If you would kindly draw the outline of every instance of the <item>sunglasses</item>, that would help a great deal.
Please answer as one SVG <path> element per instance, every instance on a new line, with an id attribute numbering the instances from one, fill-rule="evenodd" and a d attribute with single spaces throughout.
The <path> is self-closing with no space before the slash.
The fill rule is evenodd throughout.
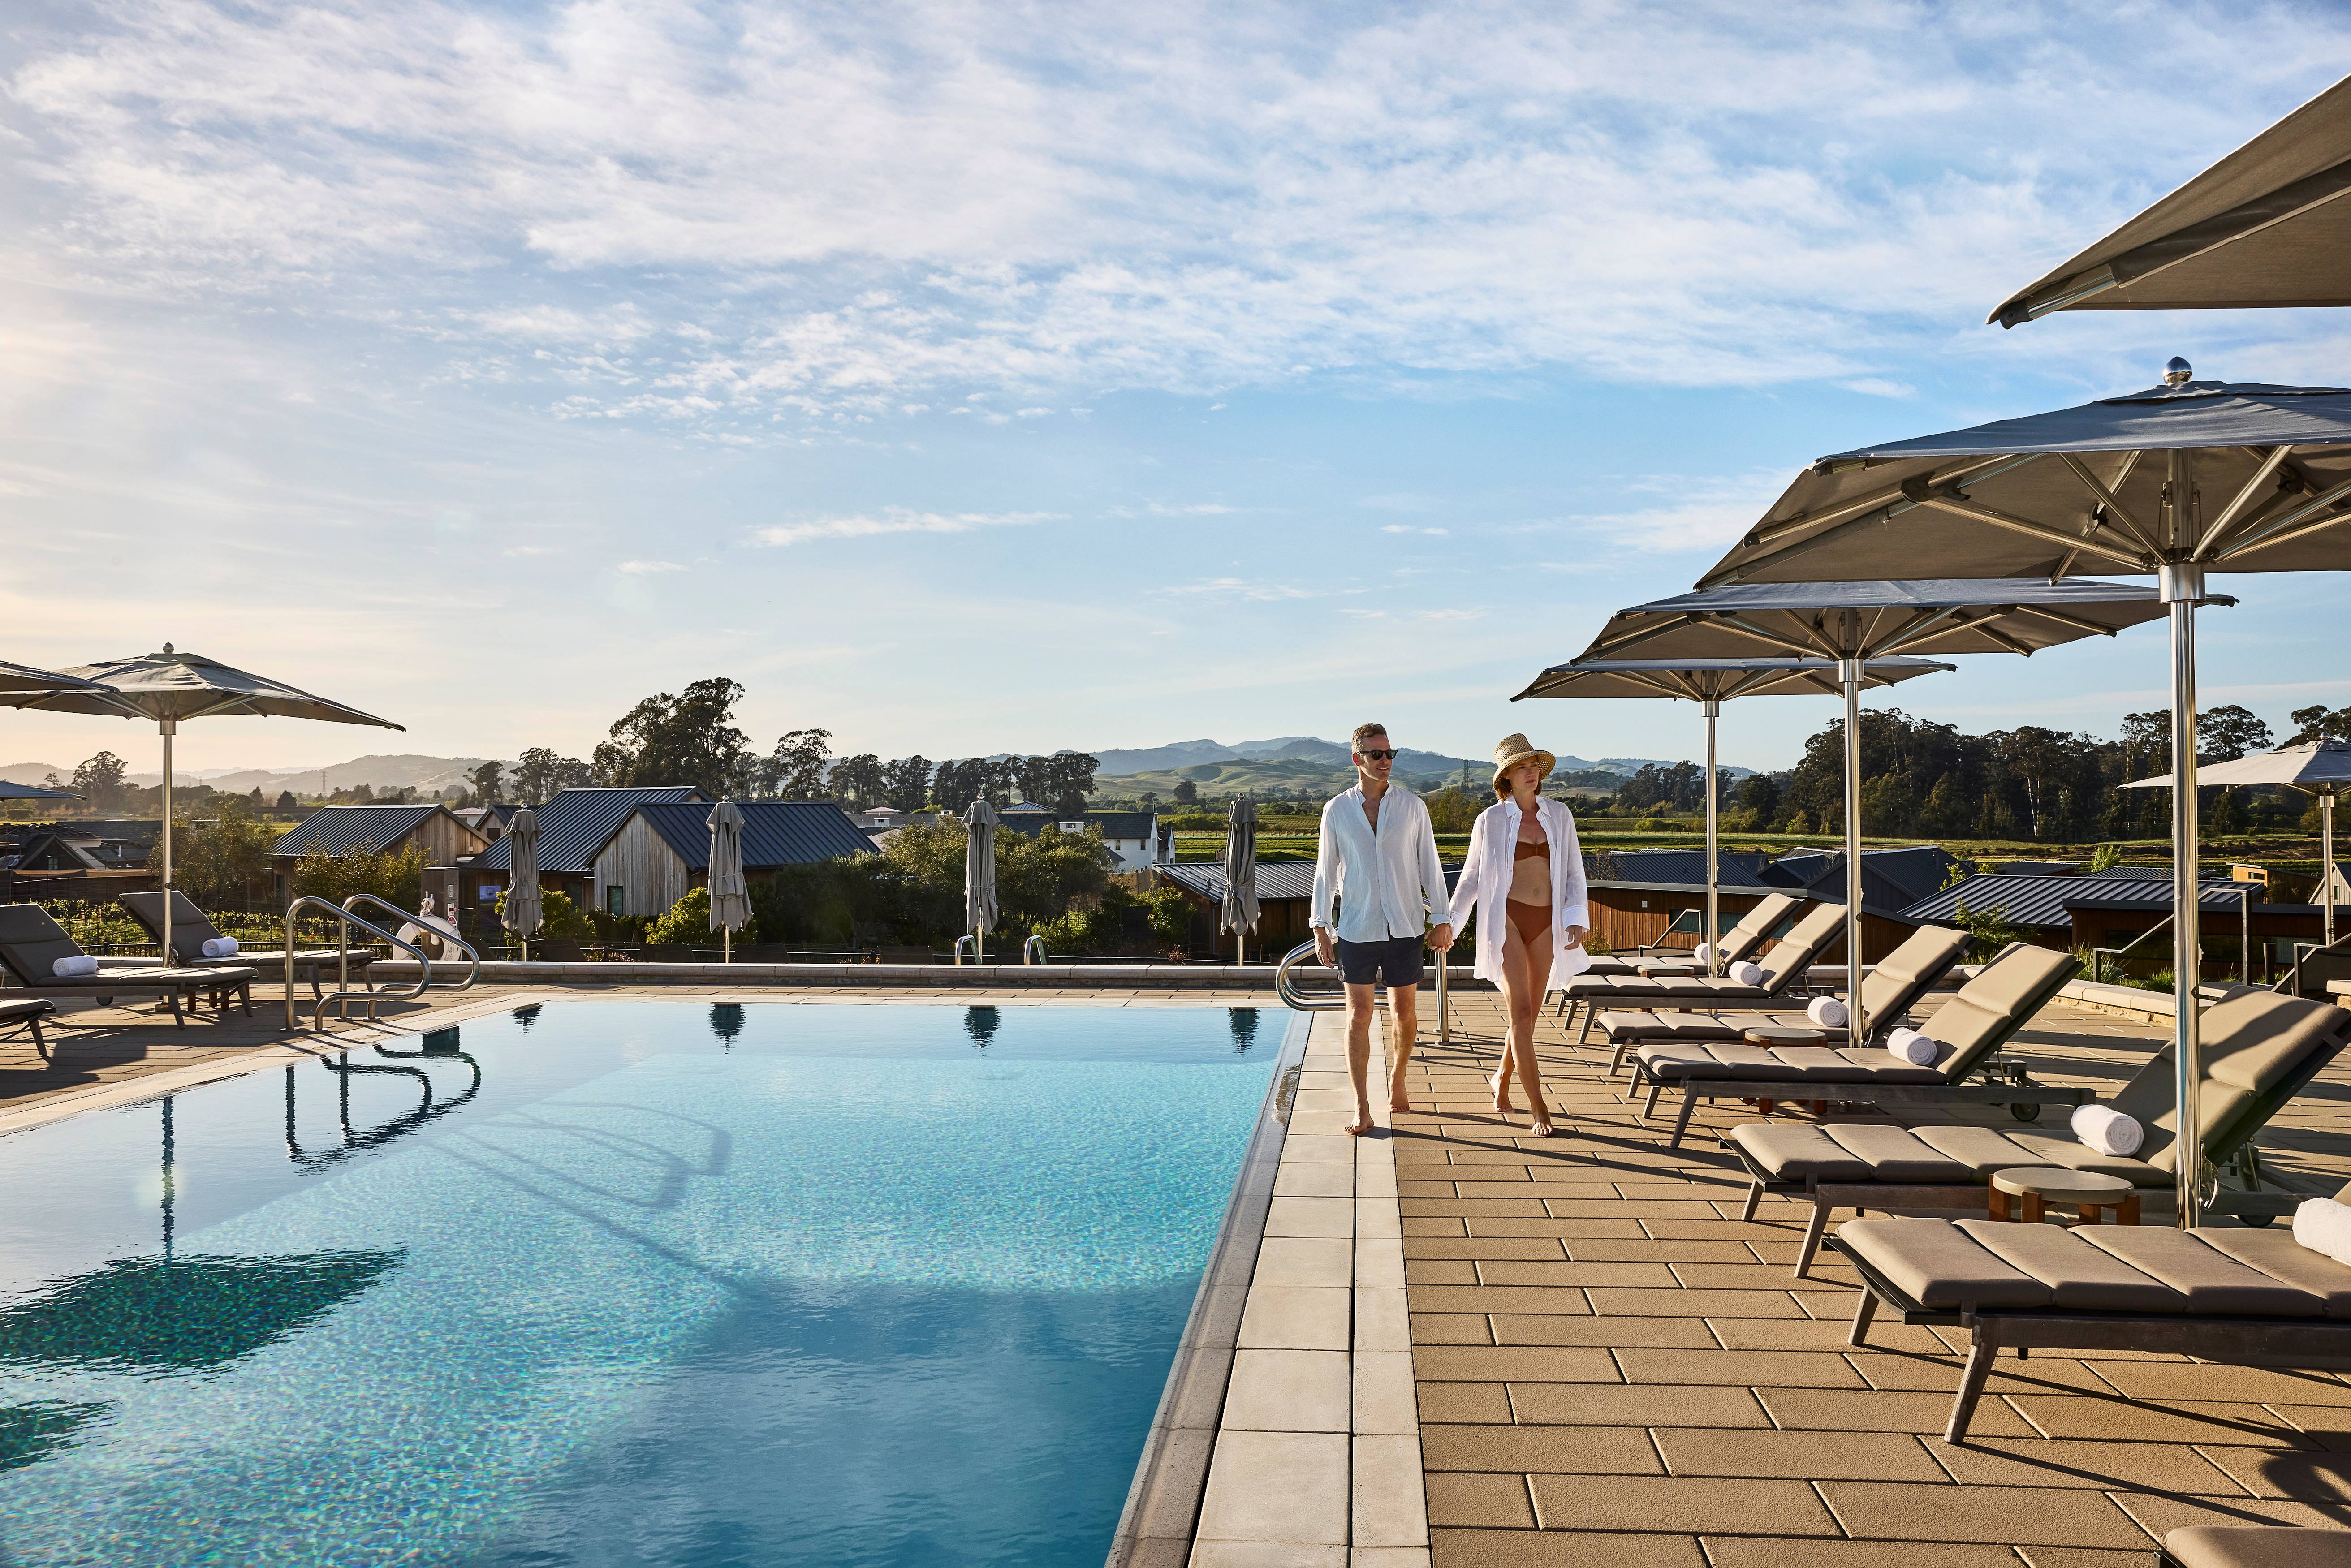
<path id="1" fill-rule="evenodd" d="M 1372 761 L 1389 760 L 1397 757 L 1400 753 L 1395 749 L 1367 749 L 1360 751 L 1356 754 L 1364 759 Z"/>

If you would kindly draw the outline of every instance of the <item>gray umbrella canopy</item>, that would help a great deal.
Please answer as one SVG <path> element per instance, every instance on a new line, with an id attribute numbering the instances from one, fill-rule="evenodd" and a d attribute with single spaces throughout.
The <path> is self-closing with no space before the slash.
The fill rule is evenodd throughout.
<path id="1" fill-rule="evenodd" d="M 1856 1049 L 1867 1042 L 1869 1025 L 1862 1003 L 1859 703 L 1866 665 L 1896 654 L 2026 653 L 2161 617 L 2166 609 L 2149 589 L 2092 581 L 1939 580 L 1747 583 L 1662 600 L 1620 612 L 1610 620 L 1578 663 L 1638 654 L 1646 659 L 1729 660 L 1759 652 L 1834 661 L 1846 707 L 1844 732 L 1848 1028 Z"/>
<path id="2" fill-rule="evenodd" d="M 500 912 L 504 925 L 521 938 L 527 960 L 528 938 L 540 929 L 543 915 L 535 849 L 541 830 L 534 811 L 526 806 L 509 821 L 507 836 L 509 845 L 509 883 Z"/>
<path id="3" fill-rule="evenodd" d="M 2173 800 L 2177 1112 L 2183 1125 L 2199 1124 L 2199 909 L 2197 894 L 2195 607 L 2217 600 L 2204 589 L 2207 572 L 2351 570 L 2351 390 L 2196 382 L 2186 361 L 2171 361 L 2163 385 L 2118 398 L 1833 455 L 1815 462 L 1702 582 L 1707 585 L 1879 577 L 1895 570 L 2056 580 L 2075 570 L 2154 573 L 2171 616 L 2173 769 L 2184 781 Z M 2178 1175 L 2179 1223 L 2197 1223 L 2202 1190 L 2193 1161 L 2180 1161 Z"/>
<path id="4" fill-rule="evenodd" d="M 973 800 L 964 817 L 967 831 L 967 925 L 975 935 L 975 957 L 985 956 L 979 950 L 986 931 L 993 927 L 998 916 L 996 872 L 995 838 L 1000 821 L 995 807 L 984 797 Z"/>
<path id="5" fill-rule="evenodd" d="M 78 800 L 85 798 L 71 791 L 50 789 L 0 780 L 0 800 Z"/>
<path id="6" fill-rule="evenodd" d="M 1230 807 L 1223 860 L 1225 889 L 1219 910 L 1219 930 L 1237 932 L 1237 955 L 1245 959 L 1246 935 L 1256 927 L 1260 915 L 1256 882 L 1258 825 L 1253 800 L 1244 797 L 1234 800 Z"/>
<path id="7" fill-rule="evenodd" d="M 2324 911 L 2324 943 L 2331 946 L 2335 939 L 2334 901 L 2327 895 L 2335 876 L 2334 813 L 2336 798 L 2351 787 L 2351 743 L 2324 740 L 2283 747 L 2227 761 L 2196 766 L 2195 779 L 2197 786 L 2275 785 L 2289 787 L 2315 796 L 2321 804 L 2322 857 L 2318 900 Z M 2129 789 L 2171 788 L 2173 779 L 2168 774 L 2125 784 Z"/>
<path id="8" fill-rule="evenodd" d="M 1743 696 L 1780 695 L 1835 695 L 1842 691 L 1839 663 L 1821 658 L 1754 657 L 1736 658 L 1594 660 L 1575 662 L 1544 670 L 1514 701 L 1531 697 L 1587 698 L 1683 698 L 1701 703 L 1706 722 L 1706 945 L 1710 973 L 1721 973 L 1719 893 L 1717 726 L 1721 702 Z M 1861 668 L 1862 687 L 1886 686 L 1921 674 L 1955 670 L 1955 665 L 1925 659 L 1897 658 L 1865 662 Z"/>
<path id="9" fill-rule="evenodd" d="M 193 653 L 180 653 L 168 642 L 159 653 L 108 660 L 59 672 L 89 685 L 46 692 L 0 692 L 0 704 L 57 711 L 153 719 L 159 726 L 162 753 L 162 890 L 168 893 L 172 885 L 172 739 L 180 721 L 219 716 L 282 716 L 403 729 L 400 725 Z M 163 952 L 171 953 L 172 899 L 163 901 Z"/>
<path id="10" fill-rule="evenodd" d="M 2351 78 L 2336 84 L 2117 229 L 2009 298 L 1988 318 L 2008 328 L 2061 310 L 2351 305 L 2351 269 L 2343 265 L 2351 243 Z"/>
<path id="11" fill-rule="evenodd" d="M 62 673 L 47 671 L 0 661 L 0 701 L 16 706 L 29 706 L 14 700 L 19 697 L 47 696 L 77 692 L 102 699 L 107 688 L 94 681 Z M 101 711 L 119 714 L 120 710 L 109 707 Z"/>
<path id="12" fill-rule="evenodd" d="M 739 807 L 723 799 L 711 811 L 706 821 L 710 833 L 709 862 L 707 873 L 710 927 L 724 930 L 725 958 L 731 962 L 731 932 L 746 926 L 750 919 L 747 885 L 743 869 L 742 835 L 745 821 Z"/>

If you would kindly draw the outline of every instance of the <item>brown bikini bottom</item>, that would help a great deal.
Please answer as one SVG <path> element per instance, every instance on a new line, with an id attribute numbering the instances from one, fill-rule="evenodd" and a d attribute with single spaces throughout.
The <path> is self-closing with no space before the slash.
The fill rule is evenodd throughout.
<path id="1" fill-rule="evenodd" d="M 1510 925 L 1518 932 L 1522 943 L 1531 946 L 1544 934 L 1550 923 L 1551 911 L 1548 904 L 1534 904 L 1514 900 L 1506 900 L 1506 911 Z"/>

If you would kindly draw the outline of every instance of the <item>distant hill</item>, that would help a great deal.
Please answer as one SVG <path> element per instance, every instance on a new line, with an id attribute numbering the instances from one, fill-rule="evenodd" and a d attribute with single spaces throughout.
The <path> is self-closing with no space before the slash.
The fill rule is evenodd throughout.
<path id="1" fill-rule="evenodd" d="M 200 781 L 225 792 L 246 793 L 257 787 L 271 796 L 289 788 L 307 794 L 350 788 L 363 781 L 377 789 L 411 787 L 427 794 L 467 780 L 466 776 L 486 758 L 434 757 L 418 754 L 375 754 L 319 768 L 287 769 L 238 769 L 174 770 L 175 783 L 187 786 Z M 0 764 L 0 779 L 37 787 L 52 771 L 61 779 L 70 779 L 75 765 L 41 762 Z M 114 748 L 134 765 L 125 781 L 140 788 L 152 788 L 161 782 L 160 769 L 139 770 L 137 765 L 151 754 L 141 747 Z"/>
<path id="2" fill-rule="evenodd" d="M 1205 796 L 1225 796 L 1245 791 L 1275 798 L 1314 799 L 1341 791 L 1353 783 L 1350 745 L 1308 736 L 1228 744 L 1203 738 L 1146 748 L 1109 748 L 1093 753 L 1101 765 L 1097 792 L 1116 797 L 1136 797 L 1148 792 L 1169 798 L 1177 783 L 1189 781 Z M 1460 781 L 1466 769 L 1474 784 L 1486 779 L 1491 759 L 1462 758 L 1402 747 L 1395 776 L 1413 788 L 1423 790 Z M 1646 765 L 1672 766 L 1666 758 L 1612 758 L 1592 760 L 1562 755 L 1557 761 L 1560 772 L 1599 772 L 1630 778 Z M 1742 778 L 1753 770 L 1723 765 L 1725 777 Z"/>

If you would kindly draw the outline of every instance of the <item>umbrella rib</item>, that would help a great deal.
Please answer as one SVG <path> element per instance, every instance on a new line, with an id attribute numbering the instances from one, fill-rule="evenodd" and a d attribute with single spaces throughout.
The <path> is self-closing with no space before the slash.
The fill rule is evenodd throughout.
<path id="1" fill-rule="evenodd" d="M 2086 618 L 2075 616 L 2044 606 L 2028 604 L 2011 607 L 2011 613 L 2032 613 L 2086 633 L 2113 637 L 2118 635 L 2119 629 L 2100 624 Z"/>
<path id="2" fill-rule="evenodd" d="M 1703 618 L 1691 612 L 1675 612 L 1654 625 L 1632 630 L 1613 639 L 1596 639 L 1589 652 L 1594 655 L 1599 655 L 1650 640 L 1664 633 L 1698 622 Z"/>
<path id="3" fill-rule="evenodd" d="M 2244 553 L 2285 543 L 2351 520 L 2351 513 L 2342 513 L 2306 523 L 2288 531 L 2273 533 L 2252 542 L 2231 547 L 2219 559 L 2229 559 Z"/>
<path id="4" fill-rule="evenodd" d="M 2282 444 L 2270 451 L 2266 457 L 2210 525 L 2196 545 L 2194 559 L 2202 559 L 2252 505 L 2264 485 L 2270 483 L 2290 455 L 2291 445 Z"/>
<path id="5" fill-rule="evenodd" d="M 1743 542 L 1749 549 L 1773 546 L 1792 533 L 1826 522 L 1820 531 L 1809 538 L 1765 550 L 1762 559 L 1798 554 L 1872 522 L 1888 520 L 1920 504 L 1897 486 L 1822 511 L 1760 526 L 1747 535 Z M 1940 486 L 1978 483 L 2039 459 L 2040 454 L 2016 455 L 2005 454 L 1968 464 L 1943 475 L 1929 475 L 1928 484 Z M 1733 580 L 1734 574 L 1725 574 L 1702 580 L 1701 588 Z"/>
<path id="6" fill-rule="evenodd" d="M 2295 527 L 2351 492 L 2351 478 L 2325 489 L 2301 506 L 2291 508 L 2282 517 L 2263 520 L 2259 533 L 2249 528 L 2246 534 L 2217 552 L 2213 559 L 2225 560 L 2250 550 L 2282 541 L 2281 538 L 2295 538 L 2342 519 L 2329 517 L 2311 527 Z M 2293 533 L 2283 533 L 2291 528 Z"/>
<path id="7" fill-rule="evenodd" d="M 1963 606 L 1946 606 L 1942 608 L 1918 611 L 1910 622 L 1899 629 L 1894 635 L 1862 657 L 1875 658 L 1894 654 L 1938 628 L 1946 622 L 1957 617 L 1964 626 L 1967 622 Z"/>
<path id="8" fill-rule="evenodd" d="M 2059 455 L 2064 463 L 2092 493 L 2141 548 L 2153 553 L 2156 548 L 2151 538 L 2140 526 L 2137 518 L 2110 489 L 2095 476 L 2075 454 L 2067 453 Z M 2133 453 L 2130 457 L 2135 461 L 2138 454 Z"/>
<path id="9" fill-rule="evenodd" d="M 1816 656 L 1835 657 L 1834 650 L 1816 636 L 1810 644 L 1790 640 L 1782 634 L 1748 624 L 1736 614 L 1725 613 L 1716 618 L 1721 625 L 1800 656 Z"/>
<path id="10" fill-rule="evenodd" d="M 2099 555 L 2124 566 L 2142 570 L 2146 564 L 2142 559 L 2086 538 L 2073 538 L 2053 528 L 2008 515 L 1964 497 L 1938 494 L 1924 497 L 1923 504 L 1950 511 L 2064 548 Z"/>

